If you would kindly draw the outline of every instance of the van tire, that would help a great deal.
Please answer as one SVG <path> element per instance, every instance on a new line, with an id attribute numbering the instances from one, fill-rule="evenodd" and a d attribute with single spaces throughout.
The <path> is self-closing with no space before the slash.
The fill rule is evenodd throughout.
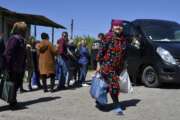
<path id="1" fill-rule="evenodd" d="M 160 86 L 160 84 L 157 73 L 153 67 L 151 66 L 146 66 L 145 68 L 144 66 L 144 70 L 143 68 L 141 79 L 145 86 L 148 87 L 152 88 L 156 88 Z"/>

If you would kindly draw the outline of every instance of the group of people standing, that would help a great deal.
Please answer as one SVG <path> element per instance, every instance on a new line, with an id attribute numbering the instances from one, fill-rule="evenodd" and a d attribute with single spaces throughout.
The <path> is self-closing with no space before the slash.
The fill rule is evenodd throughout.
<path id="1" fill-rule="evenodd" d="M 37 85 L 38 88 L 43 88 L 44 93 L 49 91 L 53 92 L 56 90 L 61 90 L 67 88 L 71 79 L 76 79 L 75 84 L 81 87 L 85 81 L 86 76 L 90 59 L 89 51 L 86 45 L 86 41 L 82 39 L 78 45 L 79 46 L 75 46 L 68 38 L 68 33 L 63 31 L 61 38 L 58 40 L 56 45 L 53 45 L 49 40 L 49 36 L 46 32 L 41 34 L 41 41 L 36 41 L 35 38 L 31 37 L 27 41 L 26 36 L 27 26 L 25 22 L 18 22 L 14 24 L 12 30 L 11 35 L 7 41 L 1 40 L 0 44 L 4 45 L 4 49 L 2 46 L 0 52 L 2 64 L 0 65 L 1 69 L 0 68 L 1 72 L 4 71 L 9 74 L 9 79 L 14 85 L 13 95 L 14 101 L 10 101 L 10 107 L 15 107 L 17 104 L 17 100 L 16 98 L 18 89 L 20 88 L 21 92 L 24 92 L 23 85 L 23 80 L 26 70 L 28 74 L 27 80 L 28 82 L 28 87 L 30 91 L 33 90 L 32 83 Z M 50 90 L 48 90 L 47 81 L 48 78 L 50 78 Z M 55 89 L 55 78 L 59 80 L 57 87 Z M 39 82 L 41 78 L 42 82 Z"/>
<path id="2" fill-rule="evenodd" d="M 43 88 L 44 92 L 48 92 L 47 79 L 50 78 L 50 92 L 54 92 L 56 90 L 60 90 L 64 89 L 68 87 L 71 79 L 75 79 L 75 84 L 81 86 L 82 86 L 85 81 L 89 63 L 90 61 L 90 56 L 89 51 L 86 44 L 86 41 L 82 39 L 76 47 L 68 38 L 68 33 L 63 31 L 61 38 L 57 42 L 55 46 L 49 41 L 49 36 L 46 32 L 41 34 L 41 41 L 36 41 L 32 36 L 29 40 L 25 40 L 26 36 L 27 26 L 25 22 L 16 22 L 13 27 L 10 38 L 4 43 L 1 39 L 0 44 L 5 46 L 0 48 L 0 60 L 2 64 L 0 64 L 0 72 L 4 69 L 7 71 L 10 77 L 9 80 L 14 83 L 14 91 L 13 95 L 15 100 L 9 104 L 12 107 L 16 106 L 17 102 L 16 97 L 18 88 L 19 89 L 20 87 L 23 91 L 23 79 L 26 69 L 28 72 L 28 76 L 27 78 L 29 82 L 28 86 L 30 91 L 32 88 L 32 78 L 35 79 L 36 83 L 39 88 Z M 98 35 L 100 41 L 97 41 L 99 47 L 91 54 L 95 54 L 93 59 L 94 67 L 96 71 L 100 72 L 106 83 L 108 83 L 108 90 L 114 103 L 118 103 L 119 101 L 118 96 L 120 92 L 119 85 L 119 76 L 125 66 L 126 48 L 127 42 L 124 36 L 123 31 L 123 21 L 119 20 L 112 20 L 111 27 L 108 33 L 104 35 L 102 33 Z M 55 89 L 55 79 L 59 80 L 57 87 Z M 42 86 L 40 80 L 40 79 L 42 79 Z"/>

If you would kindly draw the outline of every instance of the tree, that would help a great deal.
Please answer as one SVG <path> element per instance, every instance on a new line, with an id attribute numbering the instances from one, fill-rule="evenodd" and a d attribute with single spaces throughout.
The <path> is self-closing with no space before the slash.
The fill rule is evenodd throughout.
<path id="1" fill-rule="evenodd" d="M 93 43 L 96 39 L 94 37 L 88 36 L 76 36 L 74 39 L 74 44 L 75 42 L 76 46 L 79 46 L 79 44 L 82 39 L 86 40 L 86 43 L 89 50 L 91 56 L 92 47 Z M 91 64 L 89 68 L 90 69 L 94 68 L 92 66 L 92 61 L 91 59 L 90 62 Z M 92 59 L 92 57 L 90 58 Z"/>
<path id="2" fill-rule="evenodd" d="M 74 42 L 78 47 L 78 45 L 82 39 L 86 40 L 86 43 L 90 53 L 92 48 L 93 43 L 96 39 L 95 38 L 88 35 L 89 36 L 77 36 L 74 38 Z"/>

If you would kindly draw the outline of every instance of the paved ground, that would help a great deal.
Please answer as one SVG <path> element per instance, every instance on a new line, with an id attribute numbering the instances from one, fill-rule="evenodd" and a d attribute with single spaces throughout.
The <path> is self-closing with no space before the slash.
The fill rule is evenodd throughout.
<path id="1" fill-rule="evenodd" d="M 44 94 L 42 90 L 20 94 L 18 94 L 18 99 L 21 103 L 24 108 L 16 111 L 12 111 L 8 109 L 7 103 L 0 101 L 0 120 L 121 120 L 179 120 L 180 114 L 180 87 L 174 86 L 155 89 L 146 88 L 142 86 L 138 86 L 133 88 L 135 90 L 133 94 L 121 94 L 120 99 L 122 104 L 125 109 L 125 116 L 118 116 L 111 111 L 109 112 L 105 112 L 98 110 L 95 106 L 94 100 L 90 97 L 89 92 L 89 87 L 85 87 L 73 89 L 66 90 L 53 93 L 46 93 Z M 111 102 L 111 100 L 108 101 Z"/>

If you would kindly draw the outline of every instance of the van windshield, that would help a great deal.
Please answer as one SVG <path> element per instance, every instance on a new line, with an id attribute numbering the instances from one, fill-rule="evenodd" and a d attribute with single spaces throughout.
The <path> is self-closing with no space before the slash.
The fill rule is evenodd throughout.
<path id="1" fill-rule="evenodd" d="M 145 25 L 141 26 L 142 30 L 146 36 L 150 39 L 154 41 L 163 41 L 161 42 L 165 41 L 170 42 L 175 41 L 179 41 L 180 43 L 180 25 L 176 23 L 166 22 L 160 22 L 156 23 L 149 24 L 151 23 L 149 23 Z"/>

